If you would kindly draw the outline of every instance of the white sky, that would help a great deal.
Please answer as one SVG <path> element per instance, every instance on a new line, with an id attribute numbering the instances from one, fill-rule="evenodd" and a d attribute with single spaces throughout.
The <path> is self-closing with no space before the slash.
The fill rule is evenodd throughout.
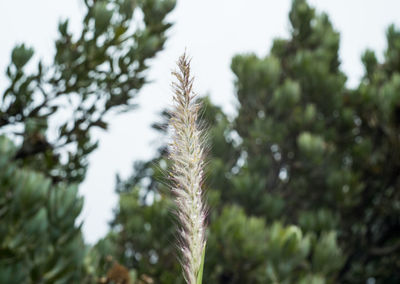
<path id="1" fill-rule="evenodd" d="M 100 140 L 100 146 L 91 156 L 87 178 L 81 186 L 80 191 L 85 198 L 85 204 L 82 216 L 84 223 L 83 229 L 86 241 L 92 243 L 106 234 L 117 200 L 114 190 L 116 172 L 127 178 L 132 171 L 132 163 L 137 160 L 151 158 L 155 152 L 157 136 L 150 128 L 150 124 L 158 119 L 158 111 L 170 105 L 171 94 L 170 89 L 171 71 L 177 58 L 186 48 L 192 58 L 193 70 L 196 77 L 195 87 L 198 93 L 203 94 L 209 93 L 213 101 L 230 114 L 234 114 L 235 104 L 233 85 L 233 75 L 229 69 L 231 59 L 236 53 L 254 52 L 261 56 L 267 54 L 274 38 L 288 36 L 289 26 L 288 14 L 291 0 L 180 0 L 176 9 L 168 18 L 176 24 L 169 33 L 170 37 L 165 50 L 152 61 L 152 67 L 148 77 L 154 81 L 141 91 L 137 100 L 139 107 L 136 111 L 112 118 L 108 132 L 94 131 L 93 135 Z M 46 62 L 50 62 L 53 55 L 58 21 L 68 17 L 73 31 L 79 31 L 83 12 L 82 0 L 0 0 L 0 93 L 6 88 L 4 72 L 9 61 L 12 47 L 17 43 L 25 42 L 36 50 L 35 60 L 42 59 Z M 393 22 L 400 28 L 400 0 L 309 0 L 309 3 L 321 11 L 327 12 L 336 29 L 341 33 L 340 55 L 342 62 L 342 68 L 349 78 L 348 84 L 352 87 L 356 85 L 363 71 L 359 56 L 367 47 L 376 51 L 380 59 L 386 46 L 385 35 L 386 28 Z"/>

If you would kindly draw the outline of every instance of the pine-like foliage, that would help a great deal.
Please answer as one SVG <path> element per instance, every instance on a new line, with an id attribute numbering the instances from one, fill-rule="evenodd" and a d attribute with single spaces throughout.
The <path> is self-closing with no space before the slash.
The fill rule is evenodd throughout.
<path id="1" fill-rule="evenodd" d="M 78 187 L 62 185 L 55 186 L 51 185 L 51 181 L 42 174 L 31 170 L 19 168 L 12 158 L 17 149 L 8 138 L 0 135 L 0 256 L 0 283 L 16 284 L 23 283 L 83 283 L 86 275 L 84 260 L 86 249 L 81 233 L 79 225 L 75 224 L 83 205 L 83 199 L 77 196 Z"/>
<path id="2" fill-rule="evenodd" d="M 6 71 L 8 84 L 0 93 L 0 178 L 0 283 L 98 283 L 100 276 L 106 276 L 112 258 L 100 258 L 99 255 L 106 255 L 113 249 L 109 242 L 101 243 L 87 255 L 87 248 L 82 239 L 81 228 L 77 222 L 83 201 L 77 194 L 79 184 L 85 177 L 89 155 L 97 146 L 91 135 L 93 128 L 107 129 L 106 114 L 131 110 L 135 105 L 133 100 L 146 82 L 145 72 L 149 66 L 147 62 L 163 49 L 166 38 L 166 32 L 171 25 L 165 18 L 175 5 L 175 0 L 82 0 L 84 15 L 82 22 L 82 30 L 77 34 L 72 33 L 67 20 L 61 22 L 58 27 L 54 58 L 50 66 L 40 62 L 35 66 L 32 60 L 35 51 L 23 44 L 16 46 L 12 51 L 10 63 Z M 122 278 L 114 273 L 125 269 L 109 270 L 110 279 L 129 279 L 126 275 Z"/>
<path id="3" fill-rule="evenodd" d="M 235 93 L 237 100 L 237 116 L 231 121 L 220 109 L 204 99 L 204 119 L 209 127 L 208 134 L 211 146 L 206 170 L 210 226 L 207 241 L 204 282 L 212 284 L 273 283 L 396 283 L 400 283 L 400 246 L 399 241 L 400 217 L 400 139 L 400 31 L 392 26 L 387 30 L 387 47 L 382 62 L 369 50 L 361 57 L 365 67 L 365 74 L 356 88 L 348 88 L 345 83 L 347 78 L 341 70 L 339 56 L 339 33 L 335 31 L 327 15 L 318 13 L 303 0 L 295 0 L 290 11 L 291 34 L 288 38 L 275 40 L 268 55 L 243 54 L 233 57 L 231 68 L 235 76 Z M 132 178 L 119 182 L 120 204 L 114 223 L 120 231 L 117 244 L 123 253 L 130 248 L 134 258 L 121 253 L 118 258 L 140 274 L 151 275 L 155 283 L 184 283 L 179 274 L 179 263 L 171 261 L 174 251 L 167 208 L 172 199 L 162 185 L 156 182 L 160 174 L 159 168 L 167 167 L 165 147 L 154 160 L 136 164 Z M 156 195 L 153 203 L 144 203 L 143 196 Z M 133 220 L 127 213 L 134 213 L 138 217 Z"/>

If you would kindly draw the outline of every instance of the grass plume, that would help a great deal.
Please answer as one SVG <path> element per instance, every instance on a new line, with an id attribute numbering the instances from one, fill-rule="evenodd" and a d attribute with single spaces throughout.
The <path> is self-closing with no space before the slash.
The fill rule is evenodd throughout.
<path id="1" fill-rule="evenodd" d="M 205 150 L 203 133 L 198 124 L 198 114 L 201 106 L 196 100 L 196 96 L 193 91 L 193 78 L 190 73 L 190 61 L 184 53 L 177 62 L 178 70 L 172 73 L 176 80 L 172 85 L 174 94 L 174 108 L 171 114 L 170 125 L 173 132 L 172 139 L 170 146 L 170 159 L 173 165 L 171 175 L 173 182 L 173 186 L 172 190 L 175 196 L 175 200 L 177 207 L 177 214 L 180 226 L 179 231 L 179 247 L 182 253 L 182 257 L 181 261 L 183 268 L 184 276 L 188 284 L 196 284 L 201 283 L 202 271 L 206 241 L 205 238 L 205 227 L 206 210 L 203 198 L 203 192 L 202 187 Z"/>

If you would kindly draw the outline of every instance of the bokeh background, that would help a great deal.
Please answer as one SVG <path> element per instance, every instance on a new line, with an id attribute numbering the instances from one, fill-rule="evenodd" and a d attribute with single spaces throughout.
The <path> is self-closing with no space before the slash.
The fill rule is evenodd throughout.
<path id="1" fill-rule="evenodd" d="M 192 58 L 193 73 L 196 75 L 195 88 L 201 96 L 208 96 L 205 102 L 210 113 L 205 116 L 209 118 L 210 127 L 224 127 L 218 124 L 220 120 L 227 120 L 225 131 L 235 130 L 229 134 L 228 144 L 234 148 L 231 154 L 239 164 L 232 163 L 231 168 L 248 166 L 245 161 L 250 153 L 243 156 L 243 152 L 265 153 L 265 149 L 252 149 L 251 142 L 264 138 L 274 154 L 284 155 L 284 147 L 287 147 L 288 154 L 291 146 L 280 146 L 280 140 L 283 143 L 286 134 L 275 136 L 273 128 L 259 129 L 240 111 L 244 105 L 257 114 L 257 109 L 252 109 L 252 101 L 246 101 L 244 97 L 258 96 L 266 88 L 265 92 L 271 94 L 282 87 L 283 81 L 278 84 L 263 82 L 258 76 L 274 77 L 273 63 L 250 57 L 236 57 L 236 61 L 231 61 L 237 54 L 253 54 L 259 58 L 269 57 L 275 38 L 294 39 L 292 49 L 285 55 L 274 55 L 284 61 L 286 55 L 289 59 L 301 50 L 317 50 L 319 44 L 325 44 L 324 40 L 334 42 L 337 39 L 331 33 L 330 27 L 326 27 L 315 19 L 324 12 L 327 14 L 334 30 L 340 33 L 340 43 L 337 56 L 339 65 L 328 71 L 340 77 L 342 71 L 346 77 L 339 87 L 323 76 L 319 80 L 328 83 L 314 92 L 320 93 L 320 96 L 336 97 L 360 93 L 359 96 L 368 96 L 362 88 L 362 84 L 380 94 L 379 88 L 386 82 L 393 82 L 393 92 L 400 92 L 393 77 L 400 72 L 397 60 L 400 60 L 394 55 L 392 71 L 387 71 L 390 56 L 385 52 L 388 47 L 387 35 L 388 27 L 393 23 L 396 28 L 396 38 L 394 40 L 393 49 L 399 52 L 400 3 L 397 0 L 364 1 L 361 0 L 345 1 L 316 0 L 302 1 L 192 1 L 192 0 L 179 0 L 173 9 L 166 8 L 172 1 L 164 1 L 165 11 L 160 1 L 137 1 L 139 3 L 149 2 L 136 9 L 133 15 L 128 16 L 126 35 L 146 26 L 141 23 L 144 13 L 141 9 L 148 9 L 149 18 L 155 22 L 151 32 L 157 37 L 161 34 L 165 44 L 151 42 L 147 34 L 137 34 L 142 37 L 142 45 L 154 49 L 145 61 L 148 68 L 141 73 L 150 82 L 127 85 L 133 89 L 140 89 L 131 102 L 138 107 L 123 113 L 112 111 L 106 114 L 107 130 L 94 127 L 90 131 L 91 139 L 100 141 L 97 148 L 86 157 L 88 165 L 87 172 L 84 178 L 77 178 L 79 184 L 79 194 L 85 199 L 82 211 L 74 222 L 79 225 L 83 221 L 82 230 L 86 244 L 95 244 L 102 238 L 107 237 L 110 231 L 109 223 L 113 222 L 113 230 L 116 235 L 127 222 L 128 216 L 119 216 L 115 213 L 122 211 L 120 195 L 116 193 L 116 187 L 119 193 L 130 191 L 134 186 L 143 188 L 139 195 L 143 194 L 144 189 L 154 192 L 147 199 L 152 203 L 157 200 L 158 190 L 163 191 L 152 184 L 160 178 L 144 172 L 159 162 L 162 157 L 159 153 L 167 141 L 167 137 L 150 126 L 155 122 L 164 122 L 159 114 L 171 105 L 171 72 L 174 68 L 175 62 L 185 49 Z M 223 257 L 233 259 L 231 265 L 239 265 L 227 270 L 224 265 L 210 263 L 209 266 L 214 266 L 207 283 L 298 283 L 293 281 L 303 281 L 303 283 L 326 283 L 317 281 L 327 281 L 327 283 L 396 283 L 399 279 L 399 273 L 391 270 L 400 267 L 398 259 L 399 218 L 392 215 L 398 213 L 398 205 L 393 205 L 393 211 L 389 213 L 389 217 L 379 218 L 372 231 L 378 230 L 386 218 L 393 217 L 394 236 L 384 244 L 379 243 L 380 249 L 389 249 L 395 246 L 394 252 L 389 255 L 393 262 L 389 268 L 382 268 L 389 260 L 384 262 L 367 261 L 356 253 L 353 257 L 351 253 L 347 253 L 345 246 L 342 247 L 341 253 L 335 251 L 331 257 L 339 263 L 331 268 L 319 268 L 313 261 L 308 262 L 303 259 L 312 258 L 307 252 L 288 253 L 284 261 L 277 256 L 278 262 L 287 262 L 285 267 L 271 268 L 259 259 L 263 256 L 250 257 L 247 254 L 254 254 L 253 249 L 245 247 L 237 254 L 244 254 L 241 257 L 228 254 Z M 83 28 L 84 17 L 88 14 L 88 8 L 97 6 L 92 1 L 87 1 L 87 6 L 82 0 L 0 1 L 0 34 L 1 38 L 0 53 L 0 91 L 4 95 L 10 86 L 10 81 L 4 73 L 11 59 L 12 50 L 16 44 L 25 43 L 25 46 L 34 48 L 35 54 L 23 68 L 27 75 L 37 72 L 39 61 L 50 70 L 44 80 L 51 80 L 50 78 L 56 71 L 50 71 L 53 68 L 67 76 L 68 67 L 61 67 L 62 59 L 59 59 L 60 67 L 54 64 L 55 55 L 77 47 L 64 42 L 65 45 L 57 49 L 54 42 L 61 37 L 57 27 L 59 22 L 69 19 L 68 32 L 72 43 L 78 40 Z M 217 181 L 210 191 L 211 204 L 217 208 L 216 211 L 229 223 L 229 216 L 241 216 L 232 226 L 243 226 L 250 221 L 250 227 L 247 230 L 263 231 L 256 228 L 266 226 L 260 223 L 264 216 L 267 226 L 274 226 L 269 231 L 288 236 L 293 233 L 299 244 L 299 250 L 306 251 L 305 247 L 310 246 L 313 252 L 319 244 L 325 250 L 325 246 L 334 246 L 333 251 L 336 250 L 336 235 L 339 232 L 339 244 L 341 236 L 340 229 L 334 234 L 315 229 L 316 235 L 308 240 L 307 230 L 313 231 L 299 221 L 295 212 L 287 213 L 290 216 L 281 219 L 281 214 L 271 217 L 261 209 L 247 210 L 246 206 L 252 207 L 251 202 L 241 209 L 236 207 L 230 211 L 228 210 L 221 212 L 224 206 L 215 205 L 222 200 L 227 204 L 236 203 L 223 195 L 229 194 L 220 189 Z M 136 219 L 140 214 L 145 214 L 141 221 L 139 220 L 131 231 L 138 230 L 137 235 L 132 237 L 134 241 L 137 236 L 142 247 L 137 251 L 131 247 L 129 253 L 121 253 L 122 248 L 127 249 L 131 240 L 110 236 L 111 243 L 118 243 L 117 250 L 120 257 L 114 256 L 121 264 L 135 271 L 139 279 L 142 274 L 150 279 L 142 278 L 143 283 L 153 283 L 144 281 L 155 281 L 154 283 L 177 283 L 180 281 L 172 277 L 177 270 L 176 263 L 166 265 L 170 273 L 160 272 L 171 251 L 160 253 L 157 246 L 168 244 L 173 248 L 173 239 L 168 237 L 153 249 L 146 247 L 151 245 L 140 239 L 140 226 L 147 230 L 149 221 L 151 223 L 152 218 L 162 218 L 153 215 L 144 209 L 136 209 Z M 318 148 L 319 142 L 326 146 L 320 146 L 328 152 L 329 140 L 335 141 L 331 143 L 344 150 L 339 151 L 344 160 L 353 154 L 346 153 L 351 150 L 350 138 L 344 137 L 344 142 L 335 136 L 346 135 L 355 131 L 346 129 L 351 126 L 344 126 L 341 124 L 330 123 L 319 125 L 302 125 L 294 127 L 291 123 L 290 112 L 274 113 L 270 115 L 283 128 L 294 129 L 297 127 L 299 130 L 294 136 L 287 134 L 291 139 L 303 131 L 302 141 Z M 372 100 L 364 103 L 351 101 L 350 106 L 342 105 L 349 102 L 338 103 L 338 105 L 324 106 L 324 104 L 335 104 L 335 102 L 325 101 L 312 97 L 301 100 L 302 110 L 307 108 L 307 103 L 312 103 L 318 109 L 331 108 L 340 112 L 329 119 L 341 120 L 341 112 L 347 107 L 351 109 L 356 105 L 366 106 L 354 112 L 354 122 L 358 126 L 358 118 L 364 122 L 363 113 L 376 111 L 378 120 L 381 115 L 389 120 L 383 129 L 393 127 L 391 131 L 398 131 L 397 124 L 384 116 L 391 111 L 389 106 L 375 110 L 374 107 L 378 103 Z M 321 157 L 329 165 L 317 160 L 313 161 L 312 166 L 299 172 L 300 178 L 304 175 L 306 179 L 327 179 L 334 170 L 341 169 L 338 161 L 333 162 L 331 155 L 339 155 L 334 153 L 325 153 Z M 303 86 L 301 75 L 296 73 L 307 73 L 308 67 L 311 75 L 314 69 L 319 70 L 318 64 L 322 64 L 326 58 L 336 57 L 328 52 L 325 55 L 322 47 L 320 54 L 310 58 L 309 66 L 297 67 L 303 71 L 293 71 L 295 67 L 283 67 L 288 69 L 281 74 L 297 82 L 287 85 L 288 92 L 295 92 L 299 81 L 301 91 L 308 88 Z M 58 129 L 64 120 L 67 121 L 72 116 L 71 109 L 61 108 L 47 119 L 49 127 L 44 130 L 34 130 L 52 137 L 56 142 Z M 365 64 L 363 64 L 361 58 L 367 48 L 375 52 L 376 58 L 383 65 L 376 69 L 384 70 L 385 75 L 372 75 L 376 77 L 387 76 L 377 83 L 366 74 Z M 335 199 L 327 201 L 321 196 L 321 208 L 306 205 L 307 213 L 317 217 L 319 213 L 322 218 L 344 218 L 341 214 L 341 208 L 331 204 Z M 259 161 L 257 178 L 250 176 L 240 181 L 242 184 L 232 185 L 250 191 L 258 177 L 261 183 L 264 182 L 261 173 L 264 171 L 267 177 L 272 161 L 265 164 Z M 4 127 L 0 131 L 13 140 L 17 149 L 21 150 L 25 136 L 16 133 L 23 132 L 23 129 Z M 272 107 L 277 112 L 280 107 L 294 111 L 296 103 L 282 102 L 282 106 L 267 106 L 269 100 L 260 96 L 258 104 L 266 104 L 265 109 L 258 113 L 260 118 L 269 117 L 268 111 Z M 336 176 L 346 191 L 354 184 L 363 182 L 358 180 L 367 175 L 366 172 L 360 173 L 354 168 L 354 177 Z M 315 42 L 308 42 L 296 34 L 296 29 L 301 29 L 302 23 L 312 22 L 312 33 L 314 32 Z M 132 1 L 97 1 L 104 2 L 106 11 Z M 326 173 L 314 176 L 309 172 L 313 167 L 325 167 Z M 267 138 L 257 133 L 248 133 L 242 128 L 254 126 L 254 131 L 260 131 L 271 136 Z M 99 86 L 99 91 L 103 97 L 109 88 L 124 88 L 118 85 L 109 85 L 104 88 Z M 383 138 L 383 144 L 387 143 L 385 151 L 390 151 L 393 146 L 388 142 L 390 139 L 398 139 L 398 136 Z M 277 176 L 284 184 L 290 173 L 278 171 Z M 171 27 L 161 32 L 157 29 L 159 22 L 172 24 Z M 320 186 L 322 191 L 330 186 L 323 183 L 309 183 L 308 186 Z M 95 33 L 103 27 L 93 23 L 87 25 Z M 315 189 L 308 189 L 311 196 L 299 194 L 300 199 L 311 199 Z M 150 161 L 152 164 L 140 165 L 132 169 L 133 162 Z M 399 192 L 399 183 L 389 181 L 393 191 Z M 239 238 L 239 240 L 230 240 L 234 243 L 246 244 L 246 241 L 240 241 L 241 233 L 231 233 Z M 24 165 L 35 169 L 41 168 L 31 161 L 24 162 Z M 283 225 L 299 225 L 300 229 L 296 227 L 281 227 L 282 224 L 273 224 L 273 221 L 282 221 Z M 349 276 L 342 271 L 344 266 L 350 266 L 356 270 L 352 271 L 349 267 Z M 107 269 L 105 263 L 97 273 L 106 275 Z M 310 153 L 300 159 L 310 159 L 320 154 Z M 232 234 L 215 225 L 215 230 L 221 230 L 220 235 Z M 247 139 L 239 136 L 247 137 L 249 145 L 244 143 L 243 149 L 236 145 Z M 165 13 L 158 23 L 156 18 L 160 15 L 151 11 L 159 9 L 158 13 Z M 90 47 L 90 31 L 87 36 L 87 45 L 82 44 L 82 48 Z M 300 181 L 292 186 L 301 188 L 308 187 Z M 357 228 L 342 229 L 348 233 L 354 230 L 354 236 L 357 236 Z M 305 254 L 301 260 L 286 260 L 296 256 Z M 210 259 L 219 260 L 219 255 L 210 253 Z M 47 86 L 45 91 L 54 93 L 55 87 Z M 311 17 L 306 11 L 315 8 L 315 13 Z M 299 16 L 298 20 L 292 15 L 291 22 L 289 16 L 290 11 Z M 232 172 L 235 175 L 244 173 L 237 168 Z M 366 249 L 371 244 L 367 242 L 358 250 Z M 109 54 L 112 57 L 119 53 L 111 49 Z M 224 222 L 224 220 L 215 216 L 215 223 Z M 364 268 L 366 263 L 373 263 L 372 268 Z M 74 89 L 69 92 L 79 94 L 80 89 Z M 59 82 L 53 82 L 48 85 L 57 86 Z M 8 102 L 3 100 L 3 111 Z M 242 276 L 236 276 L 235 271 L 240 271 Z M 314 140 L 312 134 L 314 131 L 318 139 Z M 327 130 L 330 127 L 334 129 L 333 134 Z M 135 254 L 148 254 L 147 258 Z M 261 219 L 244 219 L 256 216 Z M 220 240 L 210 240 L 218 245 Z M 386 171 L 376 175 L 388 175 Z M 272 201 L 275 206 L 281 201 Z M 100 254 L 92 257 L 101 259 Z M 328 231 L 334 231 L 335 224 Z M 379 183 L 378 177 L 372 182 Z M 394 195 L 398 203 L 398 193 Z M 255 238 L 263 238 L 255 233 Z M 37 271 L 47 271 L 43 267 Z M 248 240 L 250 242 L 257 243 L 257 240 Z M 34 100 L 40 101 L 39 97 L 34 97 Z M 119 174 L 118 182 L 116 181 L 116 174 Z M 143 60 L 136 56 L 134 60 Z M 377 150 L 373 146 L 369 151 Z M 386 104 L 390 104 L 389 99 L 386 99 Z M 282 242 L 277 236 L 277 243 Z M 261 69 L 264 63 L 266 70 Z M 336 167 L 328 168 L 335 163 Z M 352 181 L 343 182 L 347 178 Z M 294 202 L 291 206 L 299 206 Z M 277 254 L 285 254 L 281 250 Z M 317 140 L 322 137 L 324 142 Z M 222 156 L 221 160 L 228 163 Z M 380 134 L 373 133 L 378 138 Z M 394 157 L 399 153 L 394 151 Z M 234 197 L 240 199 L 240 194 Z M 133 51 L 139 53 L 138 48 Z M 149 234 L 154 237 L 155 232 Z M 131 73 L 135 77 L 135 71 Z M 211 162 L 211 165 L 219 168 Z M 257 166 L 254 164 L 248 168 Z M 354 261 L 354 267 L 351 264 Z"/>

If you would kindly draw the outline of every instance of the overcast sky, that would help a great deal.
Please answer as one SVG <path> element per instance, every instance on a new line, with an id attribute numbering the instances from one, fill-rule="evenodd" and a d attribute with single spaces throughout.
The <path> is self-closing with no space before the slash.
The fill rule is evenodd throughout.
<path id="1" fill-rule="evenodd" d="M 233 84 L 233 76 L 229 68 L 231 59 L 236 53 L 254 52 L 262 57 L 268 53 L 274 37 L 288 37 L 289 27 L 288 14 L 292 0 L 180 0 L 174 12 L 169 16 L 169 20 L 176 23 L 169 33 L 169 39 L 165 50 L 152 61 L 149 77 L 154 82 L 143 88 L 136 101 L 140 108 L 132 113 L 113 117 L 108 132 L 94 131 L 93 135 L 100 140 L 100 147 L 90 156 L 90 165 L 86 179 L 79 189 L 86 200 L 82 216 L 85 239 L 91 244 L 105 235 L 108 229 L 108 222 L 113 216 L 112 210 L 116 205 L 117 197 L 114 193 L 115 174 L 120 173 L 124 178 L 130 175 L 134 161 L 151 158 L 155 152 L 157 136 L 150 128 L 150 124 L 158 119 L 158 111 L 169 106 L 171 101 L 170 82 L 171 78 L 170 73 L 178 56 L 186 49 L 192 58 L 193 70 L 196 76 L 195 86 L 198 93 L 203 94 L 209 93 L 213 101 L 231 115 L 235 113 L 235 102 Z M 81 0 L 0 0 L 0 92 L 4 91 L 6 87 L 4 72 L 10 58 L 11 49 L 15 44 L 25 42 L 36 50 L 35 60 L 42 59 L 46 62 L 50 62 L 54 53 L 54 42 L 57 32 L 57 24 L 60 19 L 70 18 L 71 27 L 74 32 L 79 32 L 84 8 Z M 341 34 L 340 58 L 342 63 L 341 68 L 348 75 L 348 86 L 356 86 L 363 71 L 359 56 L 367 48 L 375 50 L 380 59 L 386 46 L 385 32 L 390 23 L 394 23 L 400 28 L 400 0 L 308 0 L 317 10 L 327 12 L 335 27 Z"/>

